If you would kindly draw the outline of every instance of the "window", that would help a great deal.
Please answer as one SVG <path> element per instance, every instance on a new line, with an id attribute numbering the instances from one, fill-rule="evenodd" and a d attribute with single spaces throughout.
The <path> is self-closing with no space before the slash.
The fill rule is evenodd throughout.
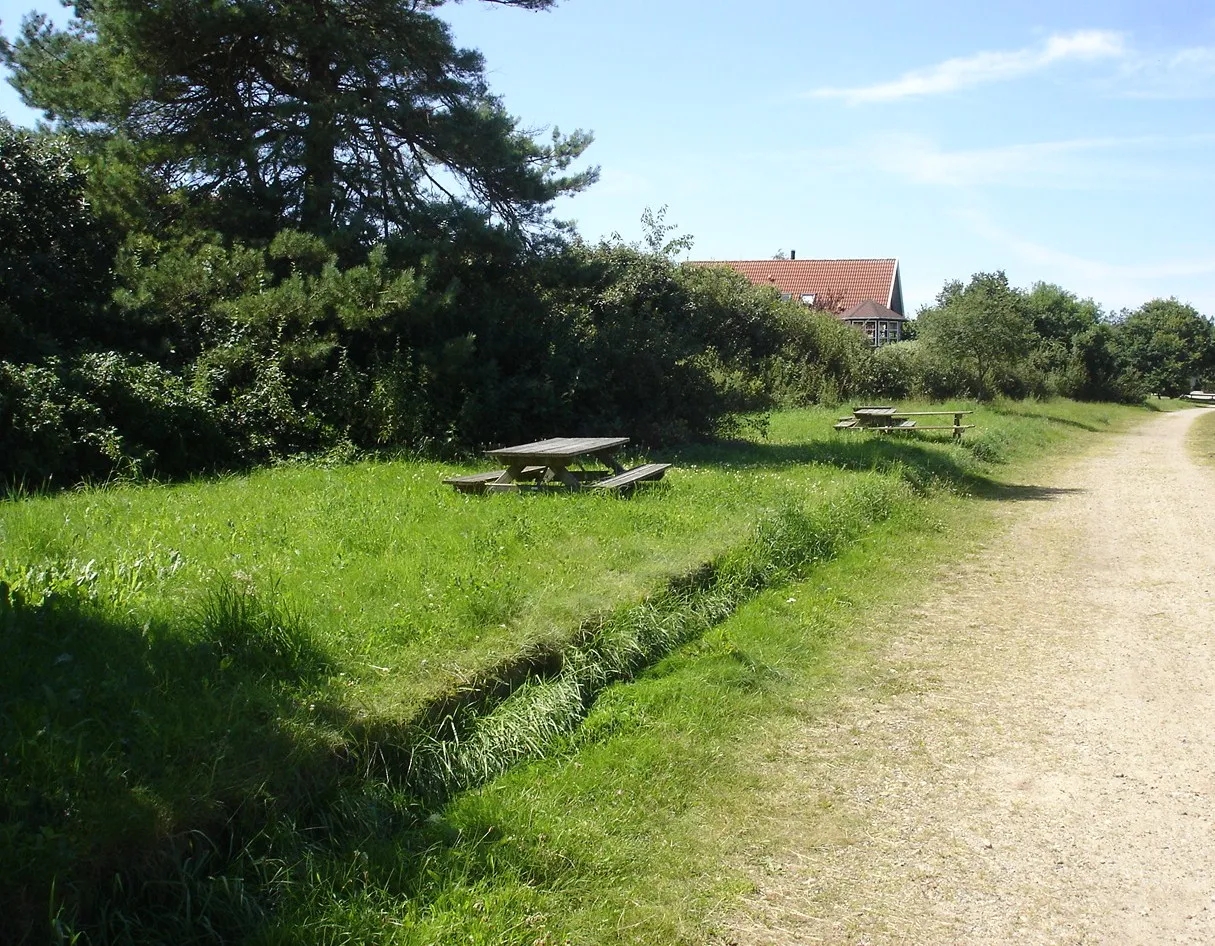
<path id="1" fill-rule="evenodd" d="M 816 297 L 816 293 L 805 293 L 800 296 L 801 302 L 806 305 L 811 306 L 814 304 Z"/>
<path id="2" fill-rule="evenodd" d="M 790 301 L 792 297 L 792 293 L 781 293 L 781 301 Z"/>

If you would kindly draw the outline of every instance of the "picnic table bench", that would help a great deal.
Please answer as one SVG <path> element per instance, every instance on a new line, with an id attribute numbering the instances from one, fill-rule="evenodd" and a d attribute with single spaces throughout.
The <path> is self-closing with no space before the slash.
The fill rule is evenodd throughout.
<path id="1" fill-rule="evenodd" d="M 649 463 L 627 470 L 616 461 L 614 453 L 628 442 L 628 437 L 607 438 L 554 438 L 488 451 L 489 455 L 506 464 L 505 469 L 446 478 L 444 482 L 463 492 L 481 493 L 514 490 L 525 484 L 541 487 L 560 485 L 575 492 L 585 487 L 629 492 L 640 483 L 660 480 L 671 465 L 664 463 Z M 569 469 L 574 462 L 585 463 L 586 458 L 591 458 L 607 469 Z"/>
<path id="2" fill-rule="evenodd" d="M 883 432 L 919 430 L 952 430 L 954 440 L 960 440 L 964 430 L 972 428 L 974 424 L 962 424 L 963 417 L 974 412 L 970 410 L 920 411 L 902 411 L 890 406 L 867 406 L 854 408 L 852 416 L 840 418 L 834 427 L 841 430 L 862 429 Z M 915 419 L 922 417 L 941 417 L 952 416 L 953 424 L 921 424 Z"/>

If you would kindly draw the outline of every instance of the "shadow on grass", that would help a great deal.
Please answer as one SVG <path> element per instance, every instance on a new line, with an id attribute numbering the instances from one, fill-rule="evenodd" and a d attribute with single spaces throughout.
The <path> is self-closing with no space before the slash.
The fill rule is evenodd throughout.
<path id="1" fill-rule="evenodd" d="M 1018 410 L 1006 407 L 992 408 L 993 412 L 1004 416 L 1025 418 L 1026 419 L 1043 421 L 1060 426 L 1065 426 L 1094 433 L 1109 431 L 1109 426 L 1092 424 L 1068 418 L 1057 417 L 1046 413 L 1036 413 Z"/>
<path id="2" fill-rule="evenodd" d="M 301 629 L 271 607 L 256 607 L 252 601 L 209 603 L 187 630 L 115 618 L 94 604 L 65 595 L 32 607 L 9 600 L 9 590 L 0 584 L 0 916 L 0 942 L 36 943 L 54 940 L 55 923 L 104 930 L 98 941 L 130 939 L 130 925 L 142 913 L 198 917 L 200 885 L 184 883 L 183 869 L 205 877 L 213 865 L 232 859 L 244 836 L 263 820 L 265 802 L 315 798 L 323 788 L 307 778 L 334 768 L 312 726 L 300 716 L 301 693 L 318 692 L 328 664 Z M 216 888 L 210 896 L 242 901 L 241 891 Z M 217 919 L 240 910 L 214 910 Z"/>
<path id="3" fill-rule="evenodd" d="M 685 448 L 674 462 L 720 465 L 725 468 L 779 470 L 810 463 L 825 465 L 848 471 L 899 472 L 917 491 L 942 486 L 969 494 L 982 495 L 990 490 L 992 481 L 964 465 L 955 454 L 940 448 L 948 443 L 900 438 L 871 436 L 860 439 L 837 437 L 797 444 L 760 444 L 735 442 Z"/>
<path id="4" fill-rule="evenodd" d="M 562 864 L 512 843 L 504 847 L 491 828 L 454 830 L 435 815 L 445 800 L 423 801 L 409 786 L 390 732 L 373 733 L 359 717 L 331 698 L 330 665 L 283 614 L 233 601 L 223 590 L 178 628 L 117 619 L 94 604 L 67 596 L 33 607 L 11 604 L 0 586 L 0 933 L 0 945 L 63 942 L 189 943 L 307 941 L 312 934 L 290 919 L 293 889 L 333 883 L 335 890 L 392 891 L 423 904 L 451 894 L 459 877 L 492 876 L 508 853 L 521 875 L 552 879 Z"/>
<path id="5" fill-rule="evenodd" d="M 822 464 L 849 471 L 897 472 L 916 490 L 922 492 L 941 487 L 983 500 L 1006 502 L 1051 501 L 1086 490 L 1006 483 L 976 472 L 959 461 L 956 454 L 940 449 L 943 443 L 890 437 L 871 437 L 863 439 L 833 438 L 801 444 L 758 444 L 747 442 L 729 442 L 687 448 L 679 453 L 676 462 L 720 465 L 726 468 L 778 470 L 808 463 Z M 1100 428 L 1077 424 L 1095 432 Z"/>
<path id="6" fill-rule="evenodd" d="M 979 498 L 1012 502 L 1028 502 L 1032 501 L 1045 502 L 1053 501 L 1066 496 L 1087 493 L 1085 488 L 1063 488 L 1010 484 L 988 481 L 972 494 Z"/>

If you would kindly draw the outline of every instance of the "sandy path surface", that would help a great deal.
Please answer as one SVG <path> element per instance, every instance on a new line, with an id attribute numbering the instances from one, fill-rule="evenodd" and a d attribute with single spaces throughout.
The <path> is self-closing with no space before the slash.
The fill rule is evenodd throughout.
<path id="1" fill-rule="evenodd" d="M 757 892 L 729 923 L 723 941 L 737 944 L 1215 943 L 1215 471 L 1193 464 L 1183 437 L 1199 411 L 1160 415 L 1095 455 L 1045 476 L 1049 499 L 1006 505 L 1007 529 L 955 566 L 915 614 L 898 616 L 881 683 L 853 696 L 769 763 L 773 789 L 759 820 L 765 858 L 754 865 Z"/>

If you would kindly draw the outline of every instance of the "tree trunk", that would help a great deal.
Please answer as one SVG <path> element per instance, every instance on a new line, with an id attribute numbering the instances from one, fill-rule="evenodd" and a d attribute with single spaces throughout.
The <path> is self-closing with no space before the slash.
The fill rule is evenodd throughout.
<path id="1" fill-rule="evenodd" d="M 301 212 L 301 226 L 304 231 L 319 236 L 327 236 L 333 230 L 338 138 L 336 122 L 338 87 L 338 74 L 331 53 L 323 44 L 327 33 L 325 3 L 315 4 L 317 32 L 306 54 L 307 78 L 304 93 L 304 109 L 307 119 L 303 145 L 303 192 Z"/>

